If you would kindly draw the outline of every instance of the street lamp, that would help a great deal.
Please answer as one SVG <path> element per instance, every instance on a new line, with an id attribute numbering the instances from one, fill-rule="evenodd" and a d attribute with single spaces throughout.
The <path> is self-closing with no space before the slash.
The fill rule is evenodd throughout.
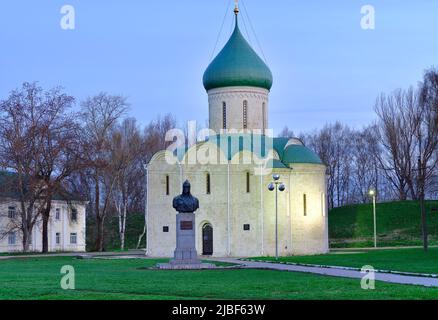
<path id="1" fill-rule="evenodd" d="M 371 196 L 373 200 L 373 211 L 374 229 L 374 247 L 377 248 L 377 240 L 376 223 L 376 192 L 374 189 L 370 189 L 369 192 L 369 196 Z"/>
<path id="2" fill-rule="evenodd" d="M 278 260 L 278 191 L 282 192 L 285 191 L 285 186 L 282 182 L 278 181 L 280 180 L 280 175 L 276 174 L 272 176 L 274 177 L 272 178 L 275 180 L 268 185 L 268 190 L 270 191 L 274 191 L 275 189 L 275 213 L 276 213 L 275 218 L 275 222 L 276 252 L 276 260 Z"/>

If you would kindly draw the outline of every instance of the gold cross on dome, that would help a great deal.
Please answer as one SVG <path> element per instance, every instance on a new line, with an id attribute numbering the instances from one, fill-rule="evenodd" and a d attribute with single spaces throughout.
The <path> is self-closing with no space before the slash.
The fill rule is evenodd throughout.
<path id="1" fill-rule="evenodd" d="M 239 12 L 238 1 L 240 0 L 235 0 L 235 6 L 234 13 L 237 15 Z"/>

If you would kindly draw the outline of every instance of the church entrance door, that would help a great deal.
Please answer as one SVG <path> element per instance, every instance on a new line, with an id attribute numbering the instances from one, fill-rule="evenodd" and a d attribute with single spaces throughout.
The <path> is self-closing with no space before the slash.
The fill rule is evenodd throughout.
<path id="1" fill-rule="evenodd" d="M 202 231 L 203 247 L 203 255 L 213 255 L 213 229 L 211 225 L 209 224 L 205 224 L 203 227 Z"/>

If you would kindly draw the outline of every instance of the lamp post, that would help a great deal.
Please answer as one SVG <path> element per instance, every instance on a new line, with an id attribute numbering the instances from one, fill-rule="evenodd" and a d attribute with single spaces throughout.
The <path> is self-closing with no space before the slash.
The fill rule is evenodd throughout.
<path id="1" fill-rule="evenodd" d="M 275 189 L 275 232 L 276 252 L 276 260 L 278 260 L 278 191 L 283 192 L 285 189 L 285 185 L 279 181 L 280 177 L 280 175 L 276 174 L 272 176 L 274 181 L 272 182 L 268 185 L 268 190 L 270 191 L 274 191 Z"/>
<path id="2" fill-rule="evenodd" d="M 376 192 L 374 189 L 370 189 L 369 191 L 369 195 L 372 197 L 373 201 L 373 212 L 374 230 L 374 247 L 377 248 L 377 240 L 376 223 Z"/>

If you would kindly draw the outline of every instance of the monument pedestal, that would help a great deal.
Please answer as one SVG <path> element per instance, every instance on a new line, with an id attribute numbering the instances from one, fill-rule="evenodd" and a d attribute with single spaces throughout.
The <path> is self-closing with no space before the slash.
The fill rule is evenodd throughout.
<path id="1" fill-rule="evenodd" d="M 195 225 L 195 213 L 178 213 L 176 217 L 176 248 L 174 252 L 174 257 L 169 263 L 175 265 L 194 264 L 200 264 L 201 262 L 198 258 L 196 248 Z"/>
<path id="2" fill-rule="evenodd" d="M 179 212 L 176 216 L 176 248 L 174 252 L 174 258 L 167 264 L 159 264 L 156 266 L 160 269 L 209 269 L 217 267 L 212 264 L 204 264 L 199 260 L 196 249 L 196 236 L 195 232 L 196 226 L 195 216 L 194 212 L 199 208 L 199 203 L 197 198 L 193 197 L 190 193 L 190 184 L 187 180 L 183 185 L 183 194 L 174 198 L 173 203 L 173 207 Z"/>

